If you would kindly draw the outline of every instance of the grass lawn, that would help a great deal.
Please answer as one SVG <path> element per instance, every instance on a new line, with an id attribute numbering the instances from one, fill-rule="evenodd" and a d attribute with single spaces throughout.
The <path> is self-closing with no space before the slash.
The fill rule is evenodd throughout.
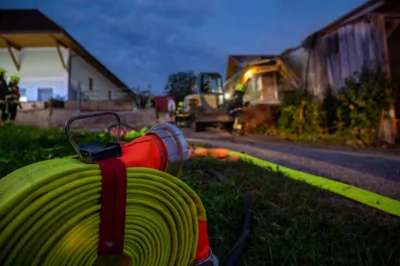
<path id="1" fill-rule="evenodd" d="M 247 248 L 242 257 L 241 265 L 259 266 L 268 265 L 380 265 L 400 265 L 400 224 L 399 219 L 342 198 L 331 193 L 288 178 L 280 174 L 260 168 L 245 162 L 223 162 L 208 158 L 190 159 L 185 168 L 184 181 L 197 191 L 206 208 L 213 251 L 223 261 L 236 243 L 240 227 L 240 220 L 243 209 L 243 195 L 252 202 L 253 223 Z M 0 165 L 0 177 L 1 177 L 23 165 L 46 159 L 73 154 L 73 150 L 61 131 L 44 131 L 32 128 L 11 126 L 13 127 L 0 127 L 0 157 L 4 158 Z M 230 178 L 243 191 L 241 195 L 225 184 L 203 173 L 206 168 L 214 168 Z M 79 141 L 87 141 L 104 137 L 98 134 L 78 134 Z M 57 150 L 51 151 L 44 149 L 57 146 Z"/>

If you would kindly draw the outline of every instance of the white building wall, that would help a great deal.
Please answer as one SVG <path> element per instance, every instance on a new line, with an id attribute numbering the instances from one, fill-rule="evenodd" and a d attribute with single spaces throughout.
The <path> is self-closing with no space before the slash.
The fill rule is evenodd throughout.
<path id="1" fill-rule="evenodd" d="M 39 101 L 39 91 L 42 89 L 52 89 L 52 97 L 65 97 L 69 91 L 67 90 L 68 84 L 68 73 L 63 67 L 56 48 L 25 48 L 19 52 L 15 50 L 14 53 L 18 59 L 20 66 L 20 70 L 18 71 L 13 62 L 7 49 L 0 49 L 0 67 L 6 68 L 8 77 L 15 75 L 21 78 L 20 86 L 21 90 L 21 100 L 32 101 Z M 68 57 L 68 49 L 62 49 L 61 51 L 65 61 Z"/>
<path id="2" fill-rule="evenodd" d="M 20 71 L 17 70 L 7 49 L 0 49 L 0 67 L 7 69 L 7 76 L 18 75 L 21 79 L 20 85 L 21 91 L 21 101 L 24 97 L 28 101 L 39 101 L 39 89 L 52 89 L 52 97 L 66 97 L 68 93 L 68 76 L 67 72 L 63 67 L 56 48 L 25 48 L 19 52 L 14 50 L 14 52 L 20 63 Z M 61 49 L 63 57 L 66 63 L 69 53 L 68 49 Z"/>
<path id="3" fill-rule="evenodd" d="M 82 94 L 82 97 L 86 97 L 92 100 L 109 100 L 109 91 L 111 91 L 111 99 L 127 99 L 127 94 L 122 92 L 119 88 L 87 62 L 82 58 L 74 53 L 72 53 L 72 57 L 70 61 L 71 65 L 71 87 L 74 89 L 69 93 L 76 94 L 78 89 L 78 84 L 80 85 L 80 89 Z M 92 88 L 90 88 L 89 83 L 90 78 L 92 81 Z M 71 95 L 71 99 L 76 99 L 76 95 Z"/>
<path id="4" fill-rule="evenodd" d="M 108 79 L 82 58 L 69 49 L 61 48 L 63 59 L 68 69 L 64 69 L 58 53 L 57 48 L 27 48 L 23 49 L 19 52 L 15 50 L 15 55 L 18 59 L 20 63 L 20 71 L 17 70 L 7 49 L 0 49 L 0 67 L 5 68 L 8 76 L 16 75 L 20 77 L 21 100 L 28 101 L 40 101 L 39 92 L 45 89 L 52 89 L 52 97 L 56 98 L 71 99 L 76 99 L 78 84 L 80 85 L 83 96 L 92 100 L 105 100 L 109 99 L 109 91 L 111 91 L 111 99 L 126 99 L 127 95 Z M 73 56 L 70 61 L 71 65 L 71 77 L 69 78 L 68 70 L 69 56 L 70 52 Z M 93 82 L 93 89 L 90 91 L 89 84 L 90 77 Z M 75 92 L 68 89 L 69 85 L 75 90 Z"/>

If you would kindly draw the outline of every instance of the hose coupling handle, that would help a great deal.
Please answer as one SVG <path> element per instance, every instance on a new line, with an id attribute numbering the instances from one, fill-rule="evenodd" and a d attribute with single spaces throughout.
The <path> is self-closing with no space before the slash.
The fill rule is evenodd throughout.
<path id="1" fill-rule="evenodd" d="M 160 156 L 164 157 L 167 163 L 164 171 L 175 176 L 179 174 L 183 167 L 183 162 L 189 159 L 189 152 L 187 147 L 187 143 L 183 134 L 181 130 L 173 124 L 166 122 L 167 123 L 158 124 L 152 127 L 149 131 L 144 134 L 147 136 L 157 136 L 161 140 L 162 144 L 165 148 L 166 154 L 160 153 Z M 163 150 L 161 148 L 160 152 Z"/>
<path id="2" fill-rule="evenodd" d="M 80 160 L 86 163 L 91 163 L 109 158 L 116 157 L 120 157 L 122 154 L 122 148 L 120 143 L 121 129 L 122 128 L 120 116 L 117 113 L 109 111 L 105 111 L 103 112 L 96 112 L 85 114 L 80 114 L 72 117 L 66 122 L 64 127 L 66 136 L 77 154 Z M 70 131 L 70 126 L 74 121 L 88 118 L 101 116 L 105 116 L 110 115 L 115 117 L 118 123 L 118 128 L 116 136 L 116 141 L 107 143 L 104 146 L 100 141 L 96 141 L 84 144 L 77 144 L 73 138 Z"/>
<path id="3" fill-rule="evenodd" d="M 210 250 L 208 257 L 205 258 L 205 259 L 198 261 L 194 263 L 194 266 L 219 266 L 219 262 L 218 259 L 215 254 L 213 254 L 211 247 Z"/>

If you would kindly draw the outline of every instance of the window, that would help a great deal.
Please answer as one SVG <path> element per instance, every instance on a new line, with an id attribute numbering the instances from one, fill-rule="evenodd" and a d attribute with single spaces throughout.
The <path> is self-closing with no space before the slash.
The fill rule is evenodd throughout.
<path id="1" fill-rule="evenodd" d="M 89 90 L 92 91 L 93 89 L 93 79 L 91 78 L 89 78 Z"/>
<path id="2" fill-rule="evenodd" d="M 53 89 L 51 88 L 38 88 L 38 98 L 37 96 L 38 101 L 42 101 L 46 102 L 52 98 L 53 98 Z"/>
<path id="3" fill-rule="evenodd" d="M 222 93 L 222 80 L 220 76 L 221 75 L 205 74 L 204 76 L 200 76 L 202 84 L 201 82 L 201 85 L 200 90 L 204 93 Z"/>
<path id="4" fill-rule="evenodd" d="M 21 88 L 19 89 L 20 97 L 20 102 L 27 102 L 26 91 L 26 89 L 25 88 Z"/>

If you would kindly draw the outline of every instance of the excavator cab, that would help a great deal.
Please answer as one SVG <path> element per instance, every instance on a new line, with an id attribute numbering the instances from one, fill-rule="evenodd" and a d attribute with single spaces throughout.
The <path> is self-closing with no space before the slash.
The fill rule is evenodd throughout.
<path id="1" fill-rule="evenodd" d="M 218 94 L 222 93 L 222 78 L 220 74 L 218 73 L 200 73 L 196 78 L 196 85 L 199 89 L 199 93 L 206 94 Z"/>
<path id="2" fill-rule="evenodd" d="M 206 126 L 231 122 L 225 108 L 226 104 L 223 91 L 223 81 L 220 73 L 210 72 L 198 73 L 192 84 L 192 93 L 188 95 L 184 98 L 184 102 L 183 113 L 179 115 L 179 120 L 185 120 L 192 126 L 195 131 L 204 131 Z"/>
<path id="3" fill-rule="evenodd" d="M 221 74 L 217 73 L 213 73 L 201 73 L 197 75 L 192 85 L 192 91 L 193 93 L 185 97 L 184 109 L 189 109 L 189 106 L 196 107 L 200 107 L 204 109 L 217 109 L 221 108 L 225 105 L 223 94 L 223 83 Z"/>

